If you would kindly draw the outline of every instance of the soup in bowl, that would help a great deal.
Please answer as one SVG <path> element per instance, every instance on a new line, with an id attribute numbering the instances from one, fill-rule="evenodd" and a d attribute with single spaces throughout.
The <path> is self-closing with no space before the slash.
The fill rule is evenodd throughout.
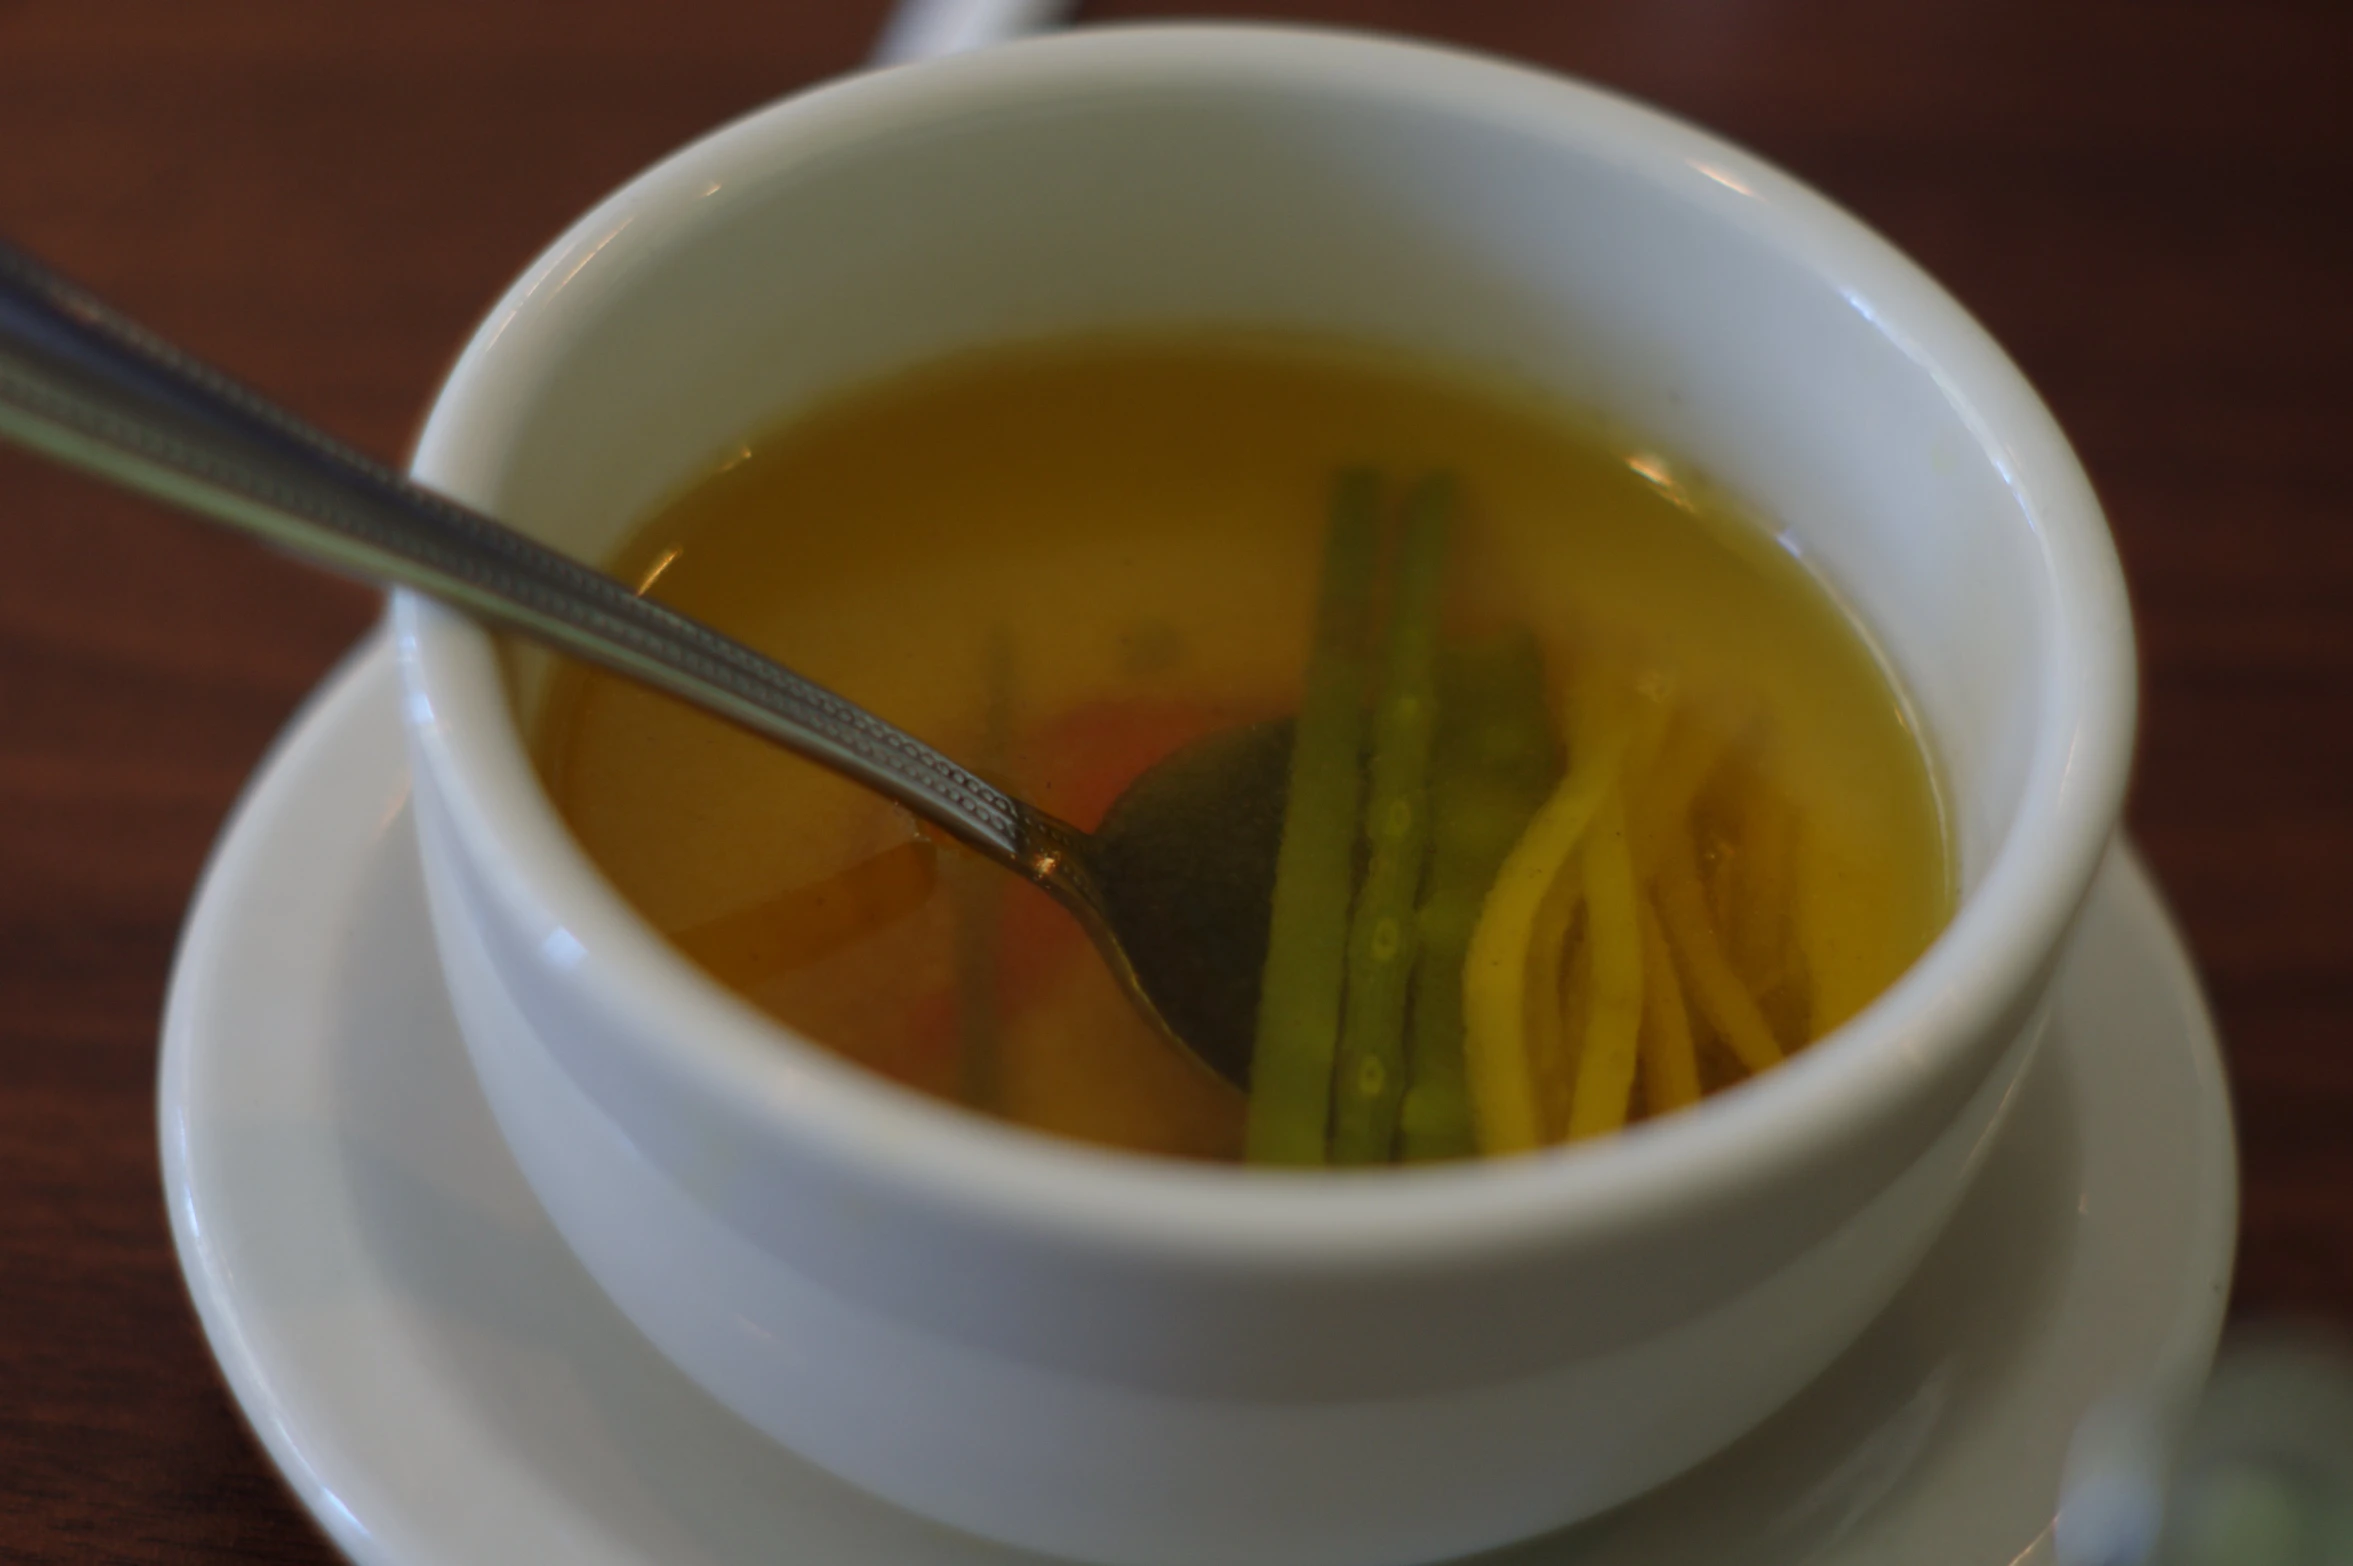
<path id="1" fill-rule="evenodd" d="M 578 666 L 555 672 L 535 724 L 539 766 L 566 821 L 608 877 L 687 956 L 788 1027 L 915 1089 L 1028 1126 L 1140 1151 L 1297 1164 L 1372 1165 L 1514 1151 L 1608 1133 L 1764 1071 L 1857 1012 L 1923 950 L 1948 911 L 1945 837 L 1907 703 L 1859 630 L 1779 540 L 1663 455 L 1526 394 L 1331 341 L 1198 331 L 1092 336 L 972 351 L 833 400 L 739 449 L 633 533 L 610 565 L 622 578 L 916 729 L 1081 828 L 1148 815 L 1102 862 L 1186 916 L 1136 927 L 1188 949 L 1184 991 L 1227 992 L 1252 1033 L 1246 1095 L 1203 1073 L 1131 1006 L 1073 918 L 985 863 L 946 856 L 910 813 L 614 674 Z"/>
<path id="2" fill-rule="evenodd" d="M 641 175 L 559 241 L 500 303 L 452 373 L 417 450 L 419 475 L 746 637 L 1081 819 L 1189 738 L 1290 724 L 1284 817 L 1324 820 L 1343 925 L 1414 922 L 1386 981 L 1341 964 L 1333 1056 L 1291 1073 L 1254 1061 L 1249 1099 L 1150 1051 L 1069 936 L 879 807 L 728 731 L 494 639 L 421 600 L 396 604 L 426 882 L 452 997 L 487 1099 L 530 1184 L 599 1284 L 679 1367 L 757 1427 L 852 1481 L 926 1514 L 1019 1545 L 1107 1561 L 1413 1562 L 1500 1544 L 1605 1508 L 1722 1447 L 1814 1376 L 1889 1298 L 1957 1203 L 2035 1046 L 2046 982 L 2114 824 L 2132 733 L 2130 624 L 2101 516 L 2049 415 L 1966 314 L 1884 244 L 1782 175 L 1691 129 L 1561 79 L 1401 43 L 1258 29 L 1152 28 L 1066 36 L 841 83 L 763 111 Z M 1334 647 L 1356 647 L 1348 808 L 1293 811 Z M 1380 827 L 1403 796 L 1428 826 L 1412 875 L 1383 869 Z M 1434 701 L 1417 765 L 1396 757 L 1400 696 Z M 1259 1009 L 1286 977 L 1278 862 Z M 1352 1030 L 1355 996 L 1403 995 Z"/>

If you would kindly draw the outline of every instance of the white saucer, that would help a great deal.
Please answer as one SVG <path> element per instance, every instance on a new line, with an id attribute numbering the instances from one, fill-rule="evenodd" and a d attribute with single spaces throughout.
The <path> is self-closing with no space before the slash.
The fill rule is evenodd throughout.
<path id="1" fill-rule="evenodd" d="M 390 656 L 380 636 L 363 645 L 290 726 L 217 845 L 182 940 L 165 1018 L 159 1108 L 167 1198 L 182 1266 L 215 1355 L 268 1452 L 334 1540 L 360 1562 L 473 1566 L 803 1562 L 837 1566 L 1007 1566 L 1029 1559 L 899 1513 L 796 1461 L 705 1397 L 636 1334 L 567 1253 L 502 1148 L 455 1033 L 425 922 Z M 2074 1426 L 2098 1398 L 2203 1371 L 2221 1320 L 2235 1229 L 2235 1152 L 2215 1041 L 2185 954 L 2137 860 L 2120 847 L 2103 873 L 2059 986 L 2053 1035 L 1979 1184 L 1915 1281 L 1849 1354 L 1766 1426 L 1702 1469 L 1604 1519 L 1487 1560 L 1529 1566 L 1685 1562 L 2007 1566 L 2047 1558 L 2059 1468 Z"/>

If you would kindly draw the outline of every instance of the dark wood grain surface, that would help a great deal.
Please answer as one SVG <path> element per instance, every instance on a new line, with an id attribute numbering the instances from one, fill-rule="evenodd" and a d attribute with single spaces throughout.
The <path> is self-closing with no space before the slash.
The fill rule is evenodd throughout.
<path id="1" fill-rule="evenodd" d="M 1749 144 L 1859 212 L 1938 275 L 2016 355 L 2072 435 L 2109 508 L 2136 599 L 2146 672 L 2144 735 L 2130 820 L 2199 955 L 2227 1044 L 2243 1139 L 2244 1215 L 2236 1309 L 2353 1323 L 2353 75 L 2353 8 L 2338 0 L 1337 0 L 1187 9 L 1380 27 L 1518 56 L 1641 96 Z M 376 610 L 371 597 L 0 450 L 0 1557 L 66 1561 L 325 1561 L 333 1555 L 277 1482 L 216 1377 L 180 1282 L 160 1201 L 152 1093 L 158 1013 L 177 925 L 215 828 L 278 725 Z M 573 214 L 661 152 L 732 114 L 858 63 L 881 7 L 838 0 L 403 1 L 0 0 L 0 230 L 358 444 L 396 455 L 477 313 Z M 1103 2 L 1088 20 L 1160 9 Z"/>

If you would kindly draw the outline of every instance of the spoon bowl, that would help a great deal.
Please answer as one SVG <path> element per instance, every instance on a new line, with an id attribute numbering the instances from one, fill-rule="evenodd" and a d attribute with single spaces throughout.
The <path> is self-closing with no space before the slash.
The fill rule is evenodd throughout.
<path id="1" fill-rule="evenodd" d="M 1130 989 L 1155 1000 L 1164 1029 L 1225 1079 L 1247 1087 L 1288 782 L 1293 723 L 1285 717 L 1214 733 L 1178 750 L 1141 773 L 1110 806 L 1089 845 L 1109 927 L 1135 969 Z"/>

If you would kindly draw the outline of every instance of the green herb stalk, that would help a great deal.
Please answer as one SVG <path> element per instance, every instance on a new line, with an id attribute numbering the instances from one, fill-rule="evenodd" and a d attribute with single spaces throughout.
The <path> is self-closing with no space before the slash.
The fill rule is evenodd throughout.
<path id="1" fill-rule="evenodd" d="M 1349 470 L 1335 483 L 1306 683 L 1294 736 L 1253 1054 L 1244 1150 L 1250 1162 L 1313 1165 L 1325 1163 L 1332 1069 L 1340 1026 L 1362 775 L 1371 597 L 1380 544 L 1379 479 L 1367 470 Z"/>
<path id="2" fill-rule="evenodd" d="M 1407 500 L 1384 652 L 1383 685 L 1373 714 L 1368 796 L 1363 819 L 1366 870 L 1350 924 L 1344 1018 L 1333 1076 L 1332 1157 L 1335 1163 L 1362 1164 L 1389 1161 L 1407 1081 L 1404 1037 L 1409 989 L 1419 946 L 1416 912 L 1430 841 L 1429 762 L 1438 701 L 1435 670 L 1452 482 L 1438 476 L 1417 485 Z"/>
<path id="3" fill-rule="evenodd" d="M 1420 939 L 1410 1027 L 1409 1086 L 1399 1115 L 1398 1156 L 1413 1161 L 1473 1156 L 1476 1149 L 1463 1056 L 1463 967 L 1483 900 L 1505 858 L 1561 775 L 1562 757 L 1550 718 L 1541 653 L 1531 634 L 1519 629 L 1490 642 L 1441 650 L 1437 679 L 1439 708 L 1430 771 L 1431 850 L 1425 892 L 1417 921 Z"/>

